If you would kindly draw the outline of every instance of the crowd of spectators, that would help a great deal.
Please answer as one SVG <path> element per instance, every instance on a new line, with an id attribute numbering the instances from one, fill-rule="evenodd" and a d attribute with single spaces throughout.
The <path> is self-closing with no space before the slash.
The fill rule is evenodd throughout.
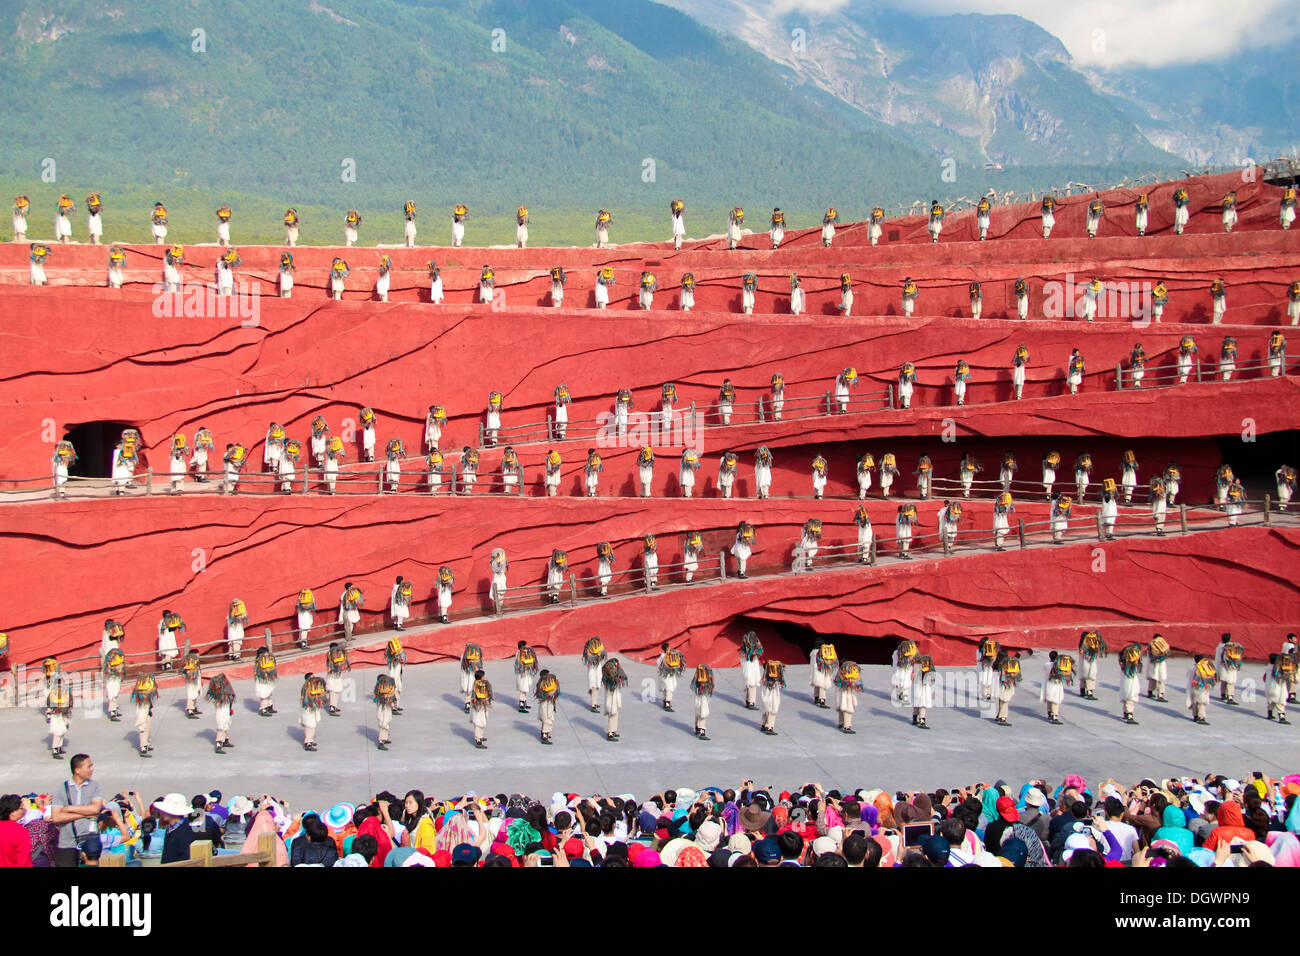
<path id="1" fill-rule="evenodd" d="M 125 866 L 186 861 L 194 841 L 211 841 L 215 853 L 257 853 L 261 836 L 272 835 L 277 866 L 356 867 L 401 866 L 698 866 L 721 867 L 816 866 L 855 867 L 1300 866 L 1300 773 L 1276 780 L 1257 773 L 1244 781 L 1213 773 L 1201 778 L 1144 779 L 1128 786 L 1109 779 L 1093 787 L 1076 774 L 1054 785 L 1040 778 L 1015 787 L 1002 780 L 928 792 L 824 789 L 820 783 L 804 783 L 788 792 L 746 780 L 734 789 L 666 790 L 643 798 L 554 792 L 547 800 L 519 794 L 428 796 L 422 791 L 382 792 L 361 802 L 297 811 L 272 795 L 224 797 L 218 790 L 188 798 L 173 792 L 145 804 L 133 790 L 104 799 L 87 755 L 72 758 L 72 777 L 53 794 L 0 795 L 0 866 L 97 866 L 110 854 L 123 854 Z"/>

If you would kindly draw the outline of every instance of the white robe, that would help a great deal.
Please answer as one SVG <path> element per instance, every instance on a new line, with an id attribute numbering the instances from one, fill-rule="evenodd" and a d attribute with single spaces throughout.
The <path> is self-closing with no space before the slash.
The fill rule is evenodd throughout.
<path id="1" fill-rule="evenodd" d="M 293 282 L 293 272 L 286 270 L 281 270 L 278 277 L 280 297 L 289 298 L 292 296 Z"/>
<path id="2" fill-rule="evenodd" d="M 914 708 L 924 708 L 928 709 L 934 707 L 935 691 L 935 680 L 933 675 L 923 675 L 919 669 L 913 666 L 911 680 L 911 703 Z"/>
<path id="3" fill-rule="evenodd" d="M 443 283 L 440 275 L 431 279 L 430 294 L 430 299 L 432 304 L 442 304 L 444 297 Z"/>
<path id="4" fill-rule="evenodd" d="M 594 290 L 596 306 L 601 309 L 606 308 L 609 303 L 609 289 L 606 283 L 598 281 Z"/>
<path id="5" fill-rule="evenodd" d="M 683 560 L 683 568 L 689 578 L 698 570 L 698 566 L 699 551 L 693 549 L 687 548 L 684 553 Z"/>
<path id="6" fill-rule="evenodd" d="M 161 660 L 166 661 L 175 660 L 179 655 L 175 632 L 160 623 L 158 631 L 158 654 Z"/>
<path id="7" fill-rule="evenodd" d="M 860 560 L 866 560 L 869 558 L 871 546 L 873 538 L 873 529 L 871 524 L 858 526 L 857 537 L 859 556 Z"/>
<path id="8" fill-rule="evenodd" d="M 812 562 L 818 552 L 820 543 L 818 538 L 805 534 L 801 536 L 799 550 L 802 557 L 802 566 L 804 570 L 811 568 Z M 799 555 L 796 555 L 796 570 L 799 570 L 798 561 Z"/>
<path id="9" fill-rule="evenodd" d="M 71 238 L 72 232 L 70 218 L 65 215 L 57 214 L 55 218 L 55 235 L 56 239 Z"/>
<path id="10" fill-rule="evenodd" d="M 755 480 L 757 491 L 757 496 L 761 498 L 765 498 L 770 494 L 771 480 L 771 470 L 770 466 L 761 464 L 755 464 Z"/>
<path id="11" fill-rule="evenodd" d="M 1064 682 L 1050 679 L 1053 661 L 1046 661 L 1044 675 L 1040 692 L 1040 702 L 1060 705 L 1064 698 Z"/>
<path id="12" fill-rule="evenodd" d="M 828 689 L 831 685 L 831 679 L 834 672 L 823 672 L 816 666 L 820 648 L 815 645 L 810 654 L 810 685 L 817 690 L 823 690 Z"/>
<path id="13" fill-rule="evenodd" d="M 410 615 L 409 605 L 400 604 L 398 600 L 399 589 L 396 584 L 391 592 L 390 601 L 390 614 L 395 624 L 403 623 Z M 359 620 L 359 613 L 354 610 L 350 613 L 356 615 L 356 619 Z"/>
<path id="14" fill-rule="evenodd" d="M 88 233 L 92 243 L 97 243 L 103 234 L 103 230 L 102 217 L 100 213 L 90 213 L 88 216 Z"/>
<path id="15" fill-rule="evenodd" d="M 457 222 L 453 220 L 451 227 L 452 245 L 458 247 L 462 245 L 465 233 L 465 225 L 463 221 Z"/>
<path id="16" fill-rule="evenodd" d="M 859 467 L 857 474 L 860 499 L 865 499 L 872 484 L 872 476 L 870 470 L 865 468 Z"/>
<path id="17" fill-rule="evenodd" d="M 554 566 L 548 567 L 547 582 L 548 593 L 552 596 L 559 596 L 564 580 L 564 570 Z"/>

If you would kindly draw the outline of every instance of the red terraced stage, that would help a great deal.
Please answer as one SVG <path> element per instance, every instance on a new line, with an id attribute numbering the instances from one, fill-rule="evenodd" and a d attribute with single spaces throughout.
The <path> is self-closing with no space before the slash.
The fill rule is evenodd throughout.
<path id="1" fill-rule="evenodd" d="M 613 541 L 621 568 L 636 567 L 641 534 L 659 535 L 662 564 L 679 559 L 681 531 L 701 530 L 714 557 L 742 518 L 759 528 L 755 567 L 786 565 L 804 519 L 821 516 L 830 542 L 852 541 L 853 499 L 810 500 L 809 462 L 820 452 L 830 461 L 830 495 L 852 494 L 857 456 L 895 451 L 909 495 L 917 456 L 930 454 L 938 477 L 952 476 L 963 453 L 975 454 L 993 479 L 1002 450 L 1013 449 L 1030 481 L 1044 450 L 1060 451 L 1064 479 L 1076 453 L 1091 452 L 1100 478 L 1117 477 L 1120 453 L 1135 448 L 1144 482 L 1171 458 L 1183 465 L 1185 501 L 1204 504 L 1215 468 L 1240 446 L 1243 424 L 1293 450 L 1300 411 L 1294 358 L 1281 378 L 1245 369 L 1227 383 L 1211 381 L 1223 335 L 1237 338 L 1240 366 L 1264 362 L 1272 329 L 1286 323 L 1286 286 L 1300 277 L 1300 233 L 1277 228 L 1278 189 L 1228 176 L 1189 181 L 1193 215 L 1186 235 L 1172 236 L 1172 183 L 1152 188 L 1149 235 L 1132 236 L 1132 192 L 1105 193 L 1107 216 L 1098 239 L 1083 238 L 1084 195 L 1060 200 L 1052 239 L 1040 238 L 1036 207 L 995 207 L 989 241 L 972 242 L 973 212 L 949 217 L 940 244 L 929 245 L 922 216 L 888 221 L 882 246 L 867 246 L 861 223 L 840 228 L 829 251 L 813 229 L 794 233 L 773 253 L 760 233 L 730 253 L 722 240 L 598 249 L 384 249 L 396 261 L 391 304 L 369 301 L 380 249 L 298 247 L 294 298 L 271 297 L 278 247 L 242 247 L 237 279 L 258 282 L 257 319 L 158 317 L 150 285 L 159 278 L 161 246 L 129 246 L 127 289 L 101 289 L 105 248 L 54 246 L 46 289 L 26 286 L 26 247 L 0 246 L 0 490 L 28 487 L 50 473 L 51 442 L 90 422 L 137 426 L 157 472 L 173 432 L 211 428 L 218 446 L 238 440 L 258 464 L 269 421 L 304 442 L 317 413 L 338 430 L 365 405 L 377 412 L 379 445 L 400 436 L 410 456 L 423 452 L 423 419 L 430 403 L 448 407 L 443 452 L 477 444 L 488 390 L 504 393 L 503 429 L 544 422 L 561 381 L 574 393 L 568 441 L 517 440 L 527 497 L 197 495 L 57 502 L 4 500 L 5 583 L 17 599 L 4 622 L 17 664 L 95 647 L 104 617 L 123 619 L 138 648 L 149 643 L 163 606 L 182 613 L 196 642 L 219 640 L 228 601 L 244 598 L 255 623 L 284 631 L 297 589 L 313 586 L 323 609 L 350 579 L 367 592 L 366 626 L 379 629 L 394 575 L 405 574 L 427 591 L 440 564 L 454 567 L 457 612 L 487 613 L 488 553 L 506 547 L 512 584 L 541 582 L 549 549 L 562 546 L 590 574 L 596 541 Z M 522 628 L 553 653 L 574 653 L 590 633 L 617 633 L 622 648 L 685 641 L 691 660 L 732 661 L 734 639 L 753 626 L 794 661 L 800 633 L 919 639 L 941 664 L 967 659 L 970 643 L 991 627 L 1010 646 L 1070 646 L 1085 623 L 1141 640 L 1160 627 L 1180 650 L 1206 649 L 1229 628 L 1254 658 L 1270 652 L 1300 616 L 1300 603 L 1287 575 L 1300 534 L 1286 524 L 1107 542 L 1108 572 L 1092 573 L 1087 543 L 1003 553 L 967 553 L 902 565 L 771 576 L 469 621 L 410 635 L 414 660 L 457 654 L 466 639 L 505 656 Z M 696 500 L 675 498 L 679 444 L 658 444 L 655 499 L 632 498 L 636 447 L 602 447 L 601 499 L 575 498 L 594 429 L 580 424 L 610 410 L 618 388 L 631 388 L 638 412 L 656 412 L 662 383 L 703 413 Z M 1069 276 L 1141 283 L 1166 278 L 1172 297 L 1161 326 L 1117 318 L 1015 321 L 1010 289 L 1015 277 L 1031 278 L 1031 316 L 1041 316 L 1044 283 Z M 1140 340 L 1153 377 L 1190 333 L 1201 348 L 1203 379 L 1177 388 L 1115 391 L 1115 372 Z M 742 456 L 737 495 L 752 495 L 752 451 L 765 443 L 776 456 L 771 501 L 716 498 L 717 457 L 730 448 Z M 777 423 L 753 409 L 776 371 L 785 375 L 787 403 L 806 397 L 815 406 Z M 837 372 L 851 364 L 861 376 L 858 405 L 846 416 L 823 414 Z M 918 384 L 910 411 L 864 398 L 891 388 L 904 361 L 916 363 Z M 552 445 L 565 459 L 560 499 L 540 497 L 540 461 Z M 325 272 L 336 254 L 353 266 L 343 303 L 324 297 Z M 505 308 L 472 304 L 482 264 L 493 264 Z M 626 311 L 643 268 L 660 277 L 654 311 Z M 597 266 L 617 271 L 610 311 L 587 308 Z M 215 246 L 187 246 L 186 279 L 211 281 Z M 1011 401 L 1010 359 L 1021 342 L 1031 350 L 1023 402 Z M 1226 324 L 1209 327 L 1209 281 L 1221 276 L 1229 286 Z M 728 428 L 708 409 L 729 377 L 740 404 Z M 1231 236 L 1221 233 L 1217 200 L 1236 187 L 1241 221 Z M 954 406 L 951 375 L 959 357 L 972 365 L 969 405 Z M 1081 394 L 1069 396 L 1063 369 L 1076 346 L 1088 362 Z M 547 309 L 550 266 L 569 270 L 565 309 Z M 739 315 L 741 274 L 761 276 L 756 315 Z M 428 306 L 425 262 L 440 262 L 448 300 Z M 694 313 L 676 311 L 680 275 L 692 270 L 699 282 Z M 810 314 L 788 314 L 788 273 L 803 277 Z M 853 316 L 838 316 L 838 274 L 850 272 L 856 292 Z M 921 285 L 915 316 L 902 318 L 898 293 L 905 275 Z M 350 464 L 341 491 L 375 486 L 372 468 Z M 878 534 L 892 533 L 894 504 L 869 503 Z M 969 319 L 968 282 L 984 283 L 984 319 Z M 968 506 L 975 528 L 991 525 L 990 501 Z M 1026 520 L 1044 517 L 1040 494 L 1017 505 Z M 500 450 L 484 448 L 480 476 L 499 468 Z M 931 526 L 938 501 L 921 506 Z"/>

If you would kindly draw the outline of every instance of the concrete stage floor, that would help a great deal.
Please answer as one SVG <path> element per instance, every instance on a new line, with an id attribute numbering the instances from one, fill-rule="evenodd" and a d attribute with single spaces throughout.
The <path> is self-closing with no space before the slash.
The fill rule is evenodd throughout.
<path id="1" fill-rule="evenodd" d="M 1300 727 L 1267 722 L 1260 663 L 1246 665 L 1238 686 L 1239 708 L 1212 701 L 1209 727 L 1194 726 L 1183 708 L 1186 659 L 1170 660 L 1169 703 L 1139 699 L 1136 728 L 1118 718 L 1118 669 L 1113 656 L 1103 661 L 1096 703 L 1067 695 L 1060 728 L 1046 723 L 1037 693 L 1045 654 L 1024 658 L 1026 678 L 1012 704 L 1012 728 L 998 728 L 974 695 L 974 668 L 940 668 L 940 687 L 957 704 L 931 709 L 928 733 L 910 726 L 910 709 L 890 704 L 888 667 L 863 667 L 866 690 L 860 698 L 853 737 L 837 732 L 835 712 L 812 706 L 806 666 L 787 667 L 787 687 L 774 738 L 758 733 L 758 713 L 744 710 L 739 668 L 717 669 L 708 743 L 693 737 L 693 697 L 682 679 L 670 714 L 660 708 L 653 666 L 629 662 L 619 743 L 604 740 L 605 716 L 588 712 L 584 667 L 575 656 L 542 660 L 562 681 L 553 747 L 539 744 L 536 711 L 522 716 L 513 708 L 514 682 L 510 661 L 491 662 L 486 670 L 497 697 L 488 725 L 489 750 L 474 750 L 469 719 L 463 712 L 456 663 L 435 663 L 406 668 L 402 715 L 394 720 L 392 750 L 377 751 L 374 707 L 369 697 L 377 670 L 356 670 L 346 686 L 342 718 L 323 718 L 315 754 L 303 751 L 298 704 L 300 677 L 281 679 L 276 694 L 278 716 L 259 718 L 248 681 L 236 682 L 239 700 L 231 733 L 236 748 L 216 756 L 211 703 L 203 701 L 201 720 L 185 720 L 181 688 L 167 687 L 155 712 L 152 760 L 138 757 L 128 687 L 123 690 L 121 723 L 74 709 L 67 753 L 89 752 L 106 795 L 134 788 L 147 800 L 167 792 L 273 793 L 299 809 L 364 799 L 385 788 L 400 794 L 413 787 L 442 798 L 467 792 L 521 792 L 548 798 L 553 791 L 647 795 L 666 787 L 734 787 L 745 777 L 782 790 L 815 780 L 830 788 L 934 789 L 1002 778 L 1016 785 L 1033 776 L 1056 782 L 1072 771 L 1098 783 L 1110 775 L 1123 782 L 1216 770 L 1244 779 L 1255 769 L 1276 777 L 1296 770 Z M 48 730 L 38 709 L 0 709 L 0 731 L 6 744 L 0 792 L 53 792 L 68 775 L 68 761 L 50 758 Z"/>

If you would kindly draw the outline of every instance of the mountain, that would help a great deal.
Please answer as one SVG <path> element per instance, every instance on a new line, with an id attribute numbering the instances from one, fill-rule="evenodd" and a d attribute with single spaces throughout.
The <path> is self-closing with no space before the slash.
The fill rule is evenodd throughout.
<path id="1" fill-rule="evenodd" d="M 1061 42 L 1037 25 L 1018 16 L 957 15 L 921 16 L 873 4 L 853 4 L 829 13 L 802 12 L 768 0 L 661 0 L 741 39 L 797 75 L 802 82 L 834 94 L 864 114 L 889 124 L 896 134 L 912 144 L 967 163 L 1040 164 L 1116 163 L 1166 165 L 1177 160 L 1148 140 L 1131 117 L 1078 70 Z"/>
<path id="2" fill-rule="evenodd" d="M 1239 165 L 1249 160 L 1260 162 L 1300 150 L 1300 77 L 1293 68 L 1279 68 L 1278 52 L 1250 50 L 1218 62 L 1148 68 L 1128 66 L 1088 73 L 1095 86 L 1125 104 L 1131 118 L 1151 141 L 1197 165 Z"/>
<path id="3" fill-rule="evenodd" d="M 596 208 L 615 211 L 615 241 L 662 237 L 669 199 L 684 198 L 693 235 L 719 231 L 734 203 L 762 211 L 780 204 L 795 227 L 815 224 L 828 204 L 857 219 L 879 202 L 892 212 L 915 201 L 977 195 L 986 187 L 1027 191 L 1072 179 L 1103 183 L 1179 162 L 1153 147 L 1073 70 L 1060 43 L 1020 18 L 916 18 L 888 12 L 853 12 L 815 27 L 803 56 L 778 57 L 774 37 L 798 18 L 764 19 L 731 0 L 698 0 L 688 14 L 652 0 L 231 0 L 215 5 L 129 0 L 12 0 L 0 7 L 0 69 L 5 77 L 7 136 L 0 140 L 0 187 L 27 192 L 38 210 L 52 208 L 58 193 L 99 190 L 130 241 L 156 198 L 179 213 L 174 234 L 181 241 L 211 238 L 211 211 L 219 201 L 235 207 L 242 242 L 273 239 L 285 206 L 311 211 L 312 229 L 352 208 L 383 217 L 380 241 L 400 240 L 400 203 L 411 197 L 439 222 L 454 202 L 469 203 L 481 242 L 509 242 L 516 205 L 553 211 L 534 231 L 537 243 L 589 243 Z M 730 18 L 769 39 L 732 36 L 720 29 Z M 982 169 L 991 159 L 1008 165 L 993 175 Z"/>
<path id="4" fill-rule="evenodd" d="M 793 83 L 787 72 L 754 51 L 672 9 L 642 0 L 528 0 L 228 0 L 212 7 L 130 0 L 17 0 L 0 12 L 0 66 L 6 78 L 8 134 L 0 143 L 0 165 L 36 178 L 46 157 L 56 160 L 59 175 L 107 189 L 115 182 L 221 189 L 283 197 L 282 202 L 399 203 L 409 195 L 437 202 L 566 203 L 590 206 L 638 204 L 662 207 L 675 195 L 770 206 L 806 197 L 810 208 L 830 202 L 867 204 L 885 190 L 928 193 L 933 175 L 919 175 L 922 150 L 897 140 L 885 125 L 811 86 Z M 350 160 L 356 182 L 342 181 Z"/>

